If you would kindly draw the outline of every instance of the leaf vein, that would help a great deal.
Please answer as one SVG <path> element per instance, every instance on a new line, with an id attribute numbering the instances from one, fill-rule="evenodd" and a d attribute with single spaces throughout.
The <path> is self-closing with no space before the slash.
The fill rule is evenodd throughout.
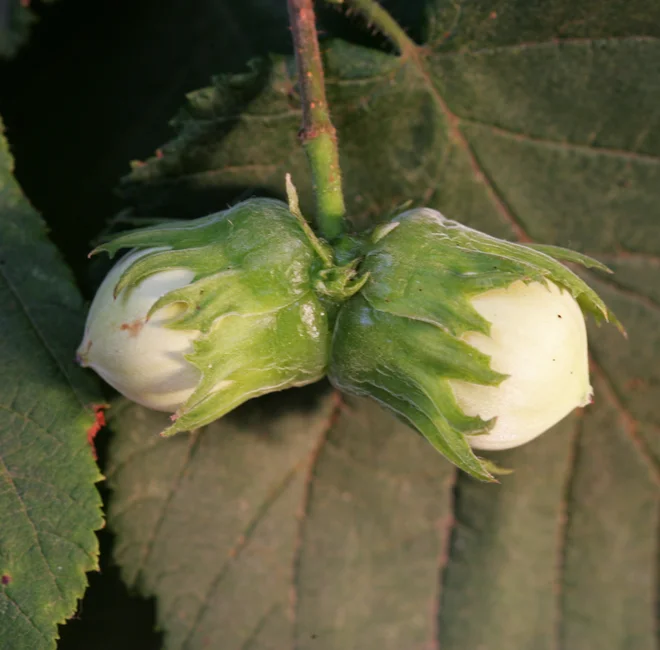
<path id="1" fill-rule="evenodd" d="M 660 487 L 660 467 L 651 454 L 646 445 L 639 435 L 637 429 L 637 420 L 631 413 L 617 390 L 615 385 L 612 379 L 599 361 L 592 348 L 590 350 L 590 363 L 592 373 L 600 379 L 605 389 L 605 396 L 619 413 L 621 418 L 624 430 L 630 439 L 633 445 L 641 457 L 648 470 L 650 479 L 656 486 Z"/>
<path id="2" fill-rule="evenodd" d="M 131 586 L 135 587 L 143 570 L 147 564 L 152 553 L 160 530 L 167 516 L 167 511 L 169 506 L 177 495 L 178 489 L 192 460 L 199 448 L 202 436 L 200 431 L 195 431 L 190 434 L 190 438 L 187 452 L 178 474 L 171 484 L 170 489 L 166 497 L 163 501 L 160 513 L 144 545 L 136 566 L 134 576 L 130 581 L 127 580 Z"/>
<path id="3" fill-rule="evenodd" d="M 496 54 L 502 52 L 519 52 L 532 49 L 552 49 L 567 45 L 582 45 L 591 47 L 597 43 L 620 43 L 624 42 L 645 43 L 656 43 L 660 42 L 659 38 L 652 36 L 613 36 L 609 37 L 592 38 L 586 37 L 562 38 L 555 38 L 545 41 L 528 41 L 482 48 L 473 50 L 461 50 L 437 54 L 441 57 L 447 58 L 460 57 L 488 54 Z"/>
<path id="4" fill-rule="evenodd" d="M 568 536 L 571 523 L 571 510 L 568 505 L 572 498 L 575 485 L 576 469 L 580 461 L 579 454 L 584 418 L 583 412 L 575 414 L 575 424 L 571 432 L 571 446 L 568 456 L 564 482 L 563 495 L 557 519 L 557 547 L 555 593 L 555 609 L 556 621 L 553 627 L 554 633 L 553 645 L 558 650 L 563 649 L 563 611 L 564 607 L 566 556 L 568 545 Z"/>
<path id="5" fill-rule="evenodd" d="M 619 283 L 610 276 L 596 276 L 588 270 L 582 269 L 582 273 L 596 279 L 596 281 L 605 285 L 613 291 L 625 298 L 639 303 L 649 310 L 660 314 L 660 303 L 652 298 L 632 289 L 625 287 Z"/>
<path id="6" fill-rule="evenodd" d="M 236 174 L 246 172 L 258 172 L 272 173 L 278 169 L 278 164 L 245 164 L 243 165 L 230 165 L 223 167 L 206 170 L 192 171 L 181 173 L 174 177 L 164 176 L 163 178 L 151 179 L 148 183 L 154 187 L 160 187 L 172 185 L 178 185 L 188 181 L 195 181 L 207 183 L 212 183 L 214 179 L 225 174 Z M 132 182 L 127 182 L 128 186 Z"/>
<path id="7" fill-rule="evenodd" d="M 70 388 L 73 394 L 83 409 L 86 409 L 85 401 L 79 393 L 61 361 L 49 344 L 47 338 L 38 326 L 36 322 L 33 318 L 30 310 L 27 305 L 23 300 L 18 290 L 10 280 L 3 268 L 0 265 L 0 276 L 4 281 L 10 293 L 16 301 L 24 315 L 30 327 L 35 333 L 46 351 L 53 361 L 58 371 L 63 377 L 66 383 Z"/>
<path id="8" fill-rule="evenodd" d="M 245 113 L 234 113 L 230 115 L 215 116 L 206 118 L 196 118 L 194 122 L 197 127 L 209 125 L 216 125 L 234 122 L 261 122 L 265 124 L 296 117 L 295 118 L 299 119 L 302 111 L 298 109 L 292 109 L 278 113 L 269 114 Z"/>
<path id="9" fill-rule="evenodd" d="M 286 488 L 290 485 L 300 468 L 296 463 L 285 475 L 281 481 L 273 488 L 259 507 L 244 529 L 233 548 L 229 552 L 227 558 L 210 584 L 201 602 L 198 610 L 181 645 L 182 650 L 190 648 L 194 632 L 208 610 L 213 596 L 229 572 L 230 567 L 240 556 L 243 550 L 247 547 L 259 524 L 286 491 Z"/>
<path id="10" fill-rule="evenodd" d="M 431 646 L 432 650 L 441 650 L 440 633 L 440 624 L 442 605 L 442 600 L 444 596 L 446 578 L 451 558 L 451 553 L 456 532 L 457 519 L 456 514 L 456 506 L 458 487 L 458 482 L 460 478 L 459 471 L 455 467 L 448 478 L 447 491 L 449 501 L 447 514 L 440 526 L 440 549 L 437 560 L 437 573 L 435 602 L 432 610 L 435 616 L 434 635 Z"/>
<path id="11" fill-rule="evenodd" d="M 68 538 L 53 531 L 44 530 L 42 534 L 50 536 L 65 542 L 70 545 L 79 550 L 83 552 L 84 555 L 94 563 L 96 562 L 96 559 L 92 553 L 81 544 L 73 539 Z"/>
<path id="12" fill-rule="evenodd" d="M 4 410 L 21 419 L 24 421 L 25 425 L 31 424 L 37 428 L 41 433 L 51 438 L 56 442 L 58 446 L 62 446 L 62 441 L 54 434 L 27 414 L 23 413 L 8 405 L 0 404 L 0 409 Z"/>
<path id="13" fill-rule="evenodd" d="M 9 603 L 13 605 L 19 613 L 29 624 L 32 628 L 36 630 L 38 634 L 50 644 L 52 640 L 48 634 L 36 626 L 33 620 L 22 610 L 17 601 L 12 598 L 9 594 L 7 589 L 5 589 L 3 594 Z"/>
<path id="14" fill-rule="evenodd" d="M 140 448 L 119 461 L 112 464 L 105 472 L 106 479 L 109 480 L 128 465 L 141 457 L 150 453 L 160 444 L 162 444 L 162 438 L 154 436 L 145 442 L 151 443 Z"/>
<path id="15" fill-rule="evenodd" d="M 257 622 L 252 631 L 247 637 L 245 641 L 241 646 L 240 650 L 250 650 L 254 643 L 257 639 L 259 634 L 265 627 L 269 620 L 278 609 L 281 603 L 275 602 L 267 609 Z"/>
<path id="16" fill-rule="evenodd" d="M 298 533 L 293 554 L 292 571 L 291 607 L 294 650 L 298 650 L 297 645 L 298 605 L 298 586 L 300 577 L 303 547 L 304 527 L 312 497 L 314 472 L 322 452 L 326 444 L 331 430 L 336 423 L 344 407 L 343 401 L 340 393 L 336 390 L 333 394 L 334 400 L 333 407 L 324 425 L 320 430 L 317 442 L 309 454 L 305 484 L 300 508 Z"/>
<path id="17" fill-rule="evenodd" d="M 647 164 L 660 165 L 660 156 L 627 150 L 595 146 L 567 141 L 554 140 L 515 131 L 490 123 L 472 118 L 458 116 L 461 122 L 479 127 L 487 128 L 496 134 L 513 140 L 531 143 L 550 148 L 571 150 L 591 155 L 621 158 Z"/>
<path id="18" fill-rule="evenodd" d="M 656 267 L 660 267 L 660 256 L 648 253 L 624 250 L 620 249 L 613 252 L 599 252 L 595 253 L 589 252 L 585 252 L 586 255 L 596 258 L 605 263 L 620 263 L 639 262 Z"/>
<path id="19" fill-rule="evenodd" d="M 442 95 L 433 82 L 431 74 L 428 70 L 418 49 L 408 53 L 409 58 L 421 76 L 425 86 L 447 121 L 450 136 L 467 157 L 475 180 L 483 182 L 490 199 L 504 223 L 508 225 L 519 241 L 532 241 L 518 218 L 511 209 L 495 186 L 493 180 L 486 174 L 475 153 L 461 129 L 461 118 L 452 112 Z"/>
<path id="20" fill-rule="evenodd" d="M 41 543 L 40 535 L 36 526 L 30 515 L 26 505 L 15 484 L 2 456 L 0 456 L 0 471 L 5 479 L 5 481 L 9 488 L 10 492 L 14 494 L 20 509 L 23 513 L 32 530 L 36 546 L 47 569 L 47 573 L 61 596 L 61 600 L 66 600 L 66 596 L 62 588 L 58 582 L 53 572 L 47 559 Z"/>

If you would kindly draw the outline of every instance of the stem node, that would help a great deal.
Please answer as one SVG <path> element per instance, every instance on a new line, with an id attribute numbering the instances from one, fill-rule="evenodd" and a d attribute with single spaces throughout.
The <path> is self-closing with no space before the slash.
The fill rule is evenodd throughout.
<path id="1" fill-rule="evenodd" d="M 288 0 L 288 8 L 296 58 L 303 116 L 303 123 L 299 135 L 310 165 L 316 202 L 316 214 L 319 230 L 326 239 L 333 240 L 342 234 L 346 212 L 342 188 L 336 132 L 330 118 L 325 91 L 324 76 L 315 22 L 315 18 L 312 0 Z"/>

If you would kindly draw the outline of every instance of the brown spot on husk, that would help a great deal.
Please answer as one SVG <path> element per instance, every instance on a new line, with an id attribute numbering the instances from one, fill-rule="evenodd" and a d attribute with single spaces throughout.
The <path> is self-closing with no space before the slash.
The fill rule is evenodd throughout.
<path id="1" fill-rule="evenodd" d="M 145 323 L 144 319 L 136 319 L 135 321 L 128 323 L 124 323 L 120 326 L 120 330 L 128 332 L 129 336 L 133 337 L 137 336 L 140 332 Z"/>

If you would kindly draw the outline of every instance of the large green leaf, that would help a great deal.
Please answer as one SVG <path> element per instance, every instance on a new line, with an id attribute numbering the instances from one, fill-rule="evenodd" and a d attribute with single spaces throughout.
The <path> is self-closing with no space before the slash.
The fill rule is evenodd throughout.
<path id="1" fill-rule="evenodd" d="M 97 568 L 98 545 L 94 531 L 102 526 L 100 498 L 94 484 L 101 478 L 87 439 L 87 431 L 96 421 L 90 404 L 96 397 L 89 377 L 74 365 L 73 356 L 81 328 L 82 303 L 69 274 L 52 244 L 46 239 L 44 224 L 23 195 L 12 175 L 13 164 L 0 126 L 0 370 L 0 570 L 0 645 L 9 650 L 48 650 L 56 647 L 57 625 L 71 616 L 87 584 L 85 572 Z"/>
<path id="2" fill-rule="evenodd" d="M 334 394 L 309 401 L 309 390 L 291 392 L 288 405 L 272 411 L 278 397 L 266 398 L 190 435 L 166 439 L 157 437 L 168 417 L 125 403 L 117 407 L 112 423 L 118 432 L 108 476 L 116 495 L 109 514 L 119 538 L 115 554 L 128 584 L 158 597 L 159 623 L 167 632 L 167 648 L 288 648 L 295 639 L 298 647 L 343 648 L 403 648 L 432 639 L 434 625 L 428 614 L 438 596 L 434 576 L 446 538 L 452 468 L 436 454 L 430 454 L 426 442 L 375 405 L 364 401 L 343 403 Z"/>
<path id="3" fill-rule="evenodd" d="M 565 421 L 538 441 L 491 458 L 516 471 L 498 486 L 480 485 L 454 472 L 410 431 L 391 458 L 387 446 L 405 432 L 373 407 L 358 402 L 337 421 L 314 456 L 308 495 L 297 494 L 304 508 L 296 554 L 280 555 L 296 593 L 292 628 L 278 611 L 244 624 L 236 612 L 250 611 L 262 588 L 253 573 L 266 570 L 261 558 L 245 553 L 233 564 L 225 598 L 191 624 L 190 609 L 200 596 L 182 588 L 182 571 L 218 574 L 226 563 L 196 549 L 205 542 L 187 531 L 220 510 L 233 514 L 213 492 L 237 487 L 225 472 L 238 470 L 235 456 L 218 457 L 216 474 L 195 485 L 201 498 L 164 531 L 149 526 L 159 510 L 125 509 L 131 485 L 157 485 L 163 449 L 184 459 L 189 439 L 159 443 L 135 457 L 131 474 L 115 474 L 114 526 L 120 536 L 118 558 L 131 582 L 143 538 L 176 550 L 178 560 L 152 555 L 141 590 L 157 596 L 168 649 L 201 650 L 206 634 L 224 648 L 279 648 L 293 635 L 300 649 L 419 648 L 515 650 L 649 650 L 656 647 L 660 411 L 656 400 L 660 382 L 660 142 L 656 120 L 660 96 L 660 5 L 639 0 L 439 2 L 426 5 L 425 46 L 403 58 L 339 42 L 327 43 L 328 92 L 340 144 L 349 211 L 357 225 L 380 220 L 398 204 L 409 199 L 496 235 L 573 247 L 605 261 L 617 271 L 613 278 L 584 273 L 625 324 L 630 338 L 625 342 L 613 328 L 590 329 L 595 404 Z M 227 187 L 282 195 L 284 172 L 292 172 L 308 214 L 312 204 L 306 161 L 295 136 L 301 120 L 291 62 L 276 59 L 192 95 L 177 120 L 178 136 L 163 148 L 163 156 L 137 168 L 123 183 L 123 194 L 137 214 L 182 217 L 215 210 Z M 127 455 L 147 413 L 136 408 L 131 419 L 117 418 L 116 464 Z M 295 506 L 268 511 L 285 530 Z M 438 530 L 431 544 L 429 526 L 444 518 L 451 507 L 453 525 Z M 269 482 L 257 473 L 248 489 L 268 491 Z M 405 501 L 395 487 L 406 485 L 420 500 Z M 260 428 L 280 423 L 255 409 Z M 249 435 L 233 424 L 224 438 Z"/>

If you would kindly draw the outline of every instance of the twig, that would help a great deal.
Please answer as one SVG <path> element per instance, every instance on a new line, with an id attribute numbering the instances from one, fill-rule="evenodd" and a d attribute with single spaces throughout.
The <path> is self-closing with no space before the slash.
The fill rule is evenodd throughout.
<path id="1" fill-rule="evenodd" d="M 331 121 L 325 91 L 324 76 L 315 23 L 315 17 L 312 0 L 288 0 L 288 9 L 294 44 L 303 114 L 303 123 L 300 136 L 310 164 L 316 203 L 318 227 L 322 235 L 329 240 L 337 238 L 342 232 L 344 227 L 345 209 L 338 152 L 336 131 Z"/>

